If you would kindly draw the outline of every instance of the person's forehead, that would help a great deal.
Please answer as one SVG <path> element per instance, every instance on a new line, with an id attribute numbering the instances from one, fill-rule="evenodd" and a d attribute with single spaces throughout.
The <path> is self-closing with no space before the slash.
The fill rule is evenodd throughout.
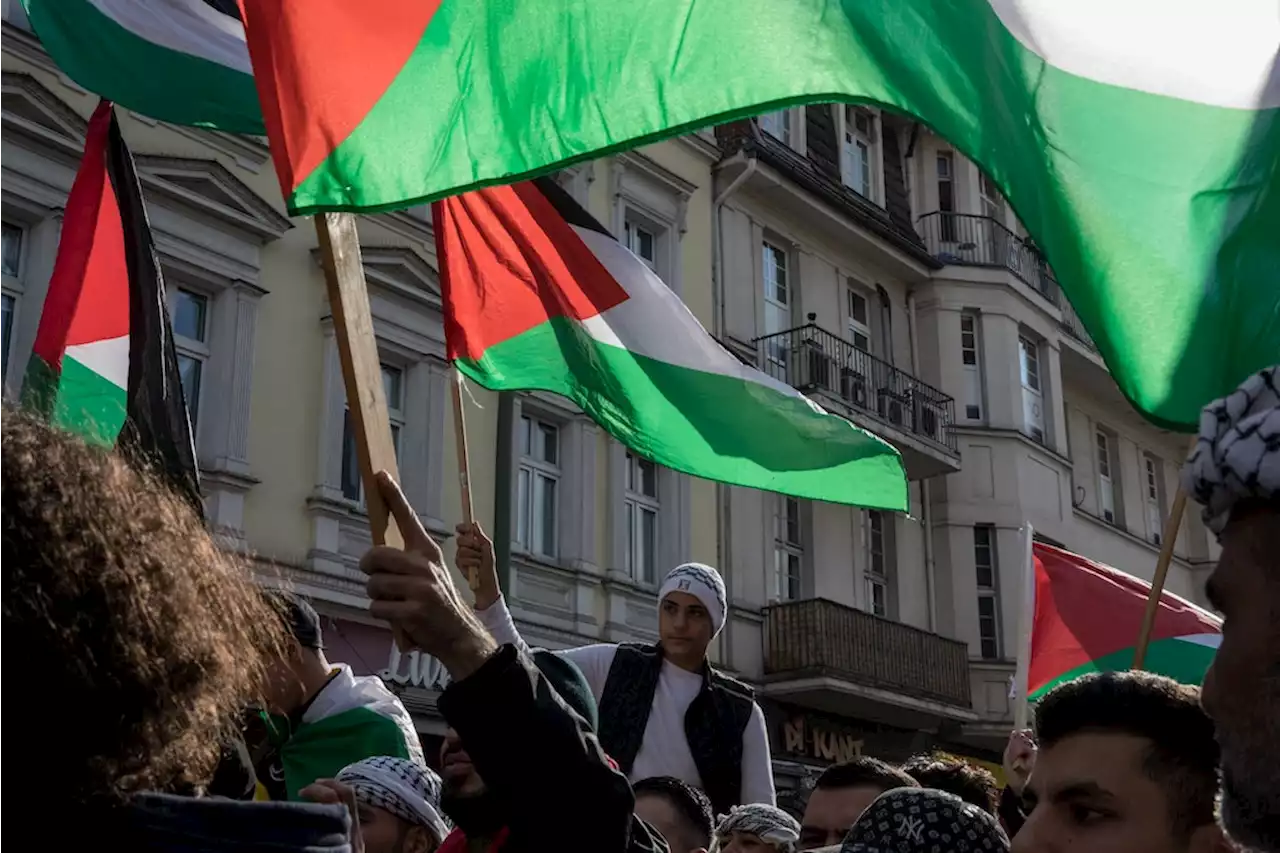
<path id="1" fill-rule="evenodd" d="M 676 591 L 671 591 L 665 596 L 663 600 L 672 602 L 682 607 L 703 607 L 702 602 L 695 596 L 686 592 Z"/>
<path id="2" fill-rule="evenodd" d="M 1146 788 L 1157 790 L 1155 782 L 1147 776 L 1143 766 L 1150 743 L 1147 739 L 1131 734 L 1115 732 L 1081 732 L 1066 737 L 1039 751 L 1030 782 L 1036 795 L 1041 798 L 1052 797 L 1057 792 L 1074 787 L 1091 785 L 1115 795 L 1139 793 Z"/>
<path id="3" fill-rule="evenodd" d="M 869 784 L 835 788 L 817 788 L 811 793 L 804 816 L 804 822 L 814 826 L 819 821 L 828 819 L 853 821 L 884 791 L 880 788 Z"/>

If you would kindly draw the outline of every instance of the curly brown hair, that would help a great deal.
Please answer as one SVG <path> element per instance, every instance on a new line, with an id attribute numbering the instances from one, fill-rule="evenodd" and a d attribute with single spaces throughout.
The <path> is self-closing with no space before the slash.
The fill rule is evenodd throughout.
<path id="1" fill-rule="evenodd" d="M 2 423 L 3 632 L 11 653 L 5 658 L 6 681 L 23 686 L 25 711 L 15 718 L 12 697 L 5 737 L 12 746 L 18 726 L 37 740 L 11 793 L 38 809 L 39 801 L 107 805 L 142 790 L 182 792 L 204 783 L 213 771 L 221 745 L 236 729 L 236 712 L 260 693 L 266 657 L 280 653 L 283 628 L 243 562 L 218 548 L 190 506 L 148 473 L 138 473 L 116 454 L 92 447 L 21 412 L 5 408 Z"/>

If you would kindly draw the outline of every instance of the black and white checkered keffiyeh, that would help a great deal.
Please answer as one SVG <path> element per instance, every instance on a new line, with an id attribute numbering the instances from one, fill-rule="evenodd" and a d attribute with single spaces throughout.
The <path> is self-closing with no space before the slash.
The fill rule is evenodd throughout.
<path id="1" fill-rule="evenodd" d="M 990 853 L 1007 853 L 1010 848 L 1009 840 L 994 817 L 977 806 L 967 803 L 955 795 L 932 789 L 900 788 L 883 793 L 864 811 L 847 834 L 840 848 L 840 853 Z"/>
<path id="2" fill-rule="evenodd" d="M 784 811 L 774 806 L 758 803 L 733 807 L 728 814 L 720 817 L 716 830 L 713 850 L 717 850 L 727 842 L 730 833 L 736 831 L 752 834 L 775 847 L 780 853 L 794 853 L 799 839 L 800 825 L 796 820 Z"/>
<path id="3" fill-rule="evenodd" d="M 358 802 L 384 810 L 412 824 L 424 826 L 432 833 L 437 843 L 442 843 L 449 831 L 439 812 L 441 780 L 433 771 L 411 761 L 392 756 L 378 756 L 361 760 L 345 767 L 336 775 L 336 780 L 351 787 Z"/>
<path id="4" fill-rule="evenodd" d="M 1280 499 L 1280 366 L 1272 366 L 1250 377 L 1233 393 L 1206 406 L 1202 412 L 1198 440 L 1183 469 L 1183 483 L 1189 495 L 1202 505 L 1205 524 L 1219 535 L 1226 526 L 1232 507 L 1245 498 Z"/>

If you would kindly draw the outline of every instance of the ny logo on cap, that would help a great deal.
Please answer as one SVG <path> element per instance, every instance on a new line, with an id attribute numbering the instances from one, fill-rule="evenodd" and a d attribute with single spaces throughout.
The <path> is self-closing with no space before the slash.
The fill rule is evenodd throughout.
<path id="1" fill-rule="evenodd" d="M 678 585 L 678 591 L 684 591 L 690 589 L 691 583 L 688 579 L 684 580 L 681 580 Z"/>
<path id="2" fill-rule="evenodd" d="M 918 843 L 922 842 L 922 834 L 923 822 L 920 818 L 916 818 L 905 815 L 899 814 L 895 816 L 898 826 L 897 832 L 900 837 L 907 838 Z"/>

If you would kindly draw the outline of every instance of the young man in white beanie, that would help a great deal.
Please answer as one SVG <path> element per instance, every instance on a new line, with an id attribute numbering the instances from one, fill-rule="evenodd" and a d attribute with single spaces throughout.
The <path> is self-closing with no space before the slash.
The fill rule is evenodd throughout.
<path id="1" fill-rule="evenodd" d="M 727 613 L 725 586 L 718 572 L 708 565 L 689 563 L 674 568 L 659 589 L 659 642 L 655 644 L 595 644 L 561 651 L 582 670 L 599 704 L 599 738 L 605 750 L 632 781 L 655 776 L 673 776 L 705 791 L 718 814 L 740 804 L 776 802 L 764 717 L 749 687 L 713 668 L 707 660 L 707 649 L 722 627 Z M 524 646 L 499 590 L 495 573 L 492 544 L 477 525 L 458 525 L 457 566 L 464 574 L 474 568 L 478 582 L 475 605 L 479 618 L 497 642 Z"/>

